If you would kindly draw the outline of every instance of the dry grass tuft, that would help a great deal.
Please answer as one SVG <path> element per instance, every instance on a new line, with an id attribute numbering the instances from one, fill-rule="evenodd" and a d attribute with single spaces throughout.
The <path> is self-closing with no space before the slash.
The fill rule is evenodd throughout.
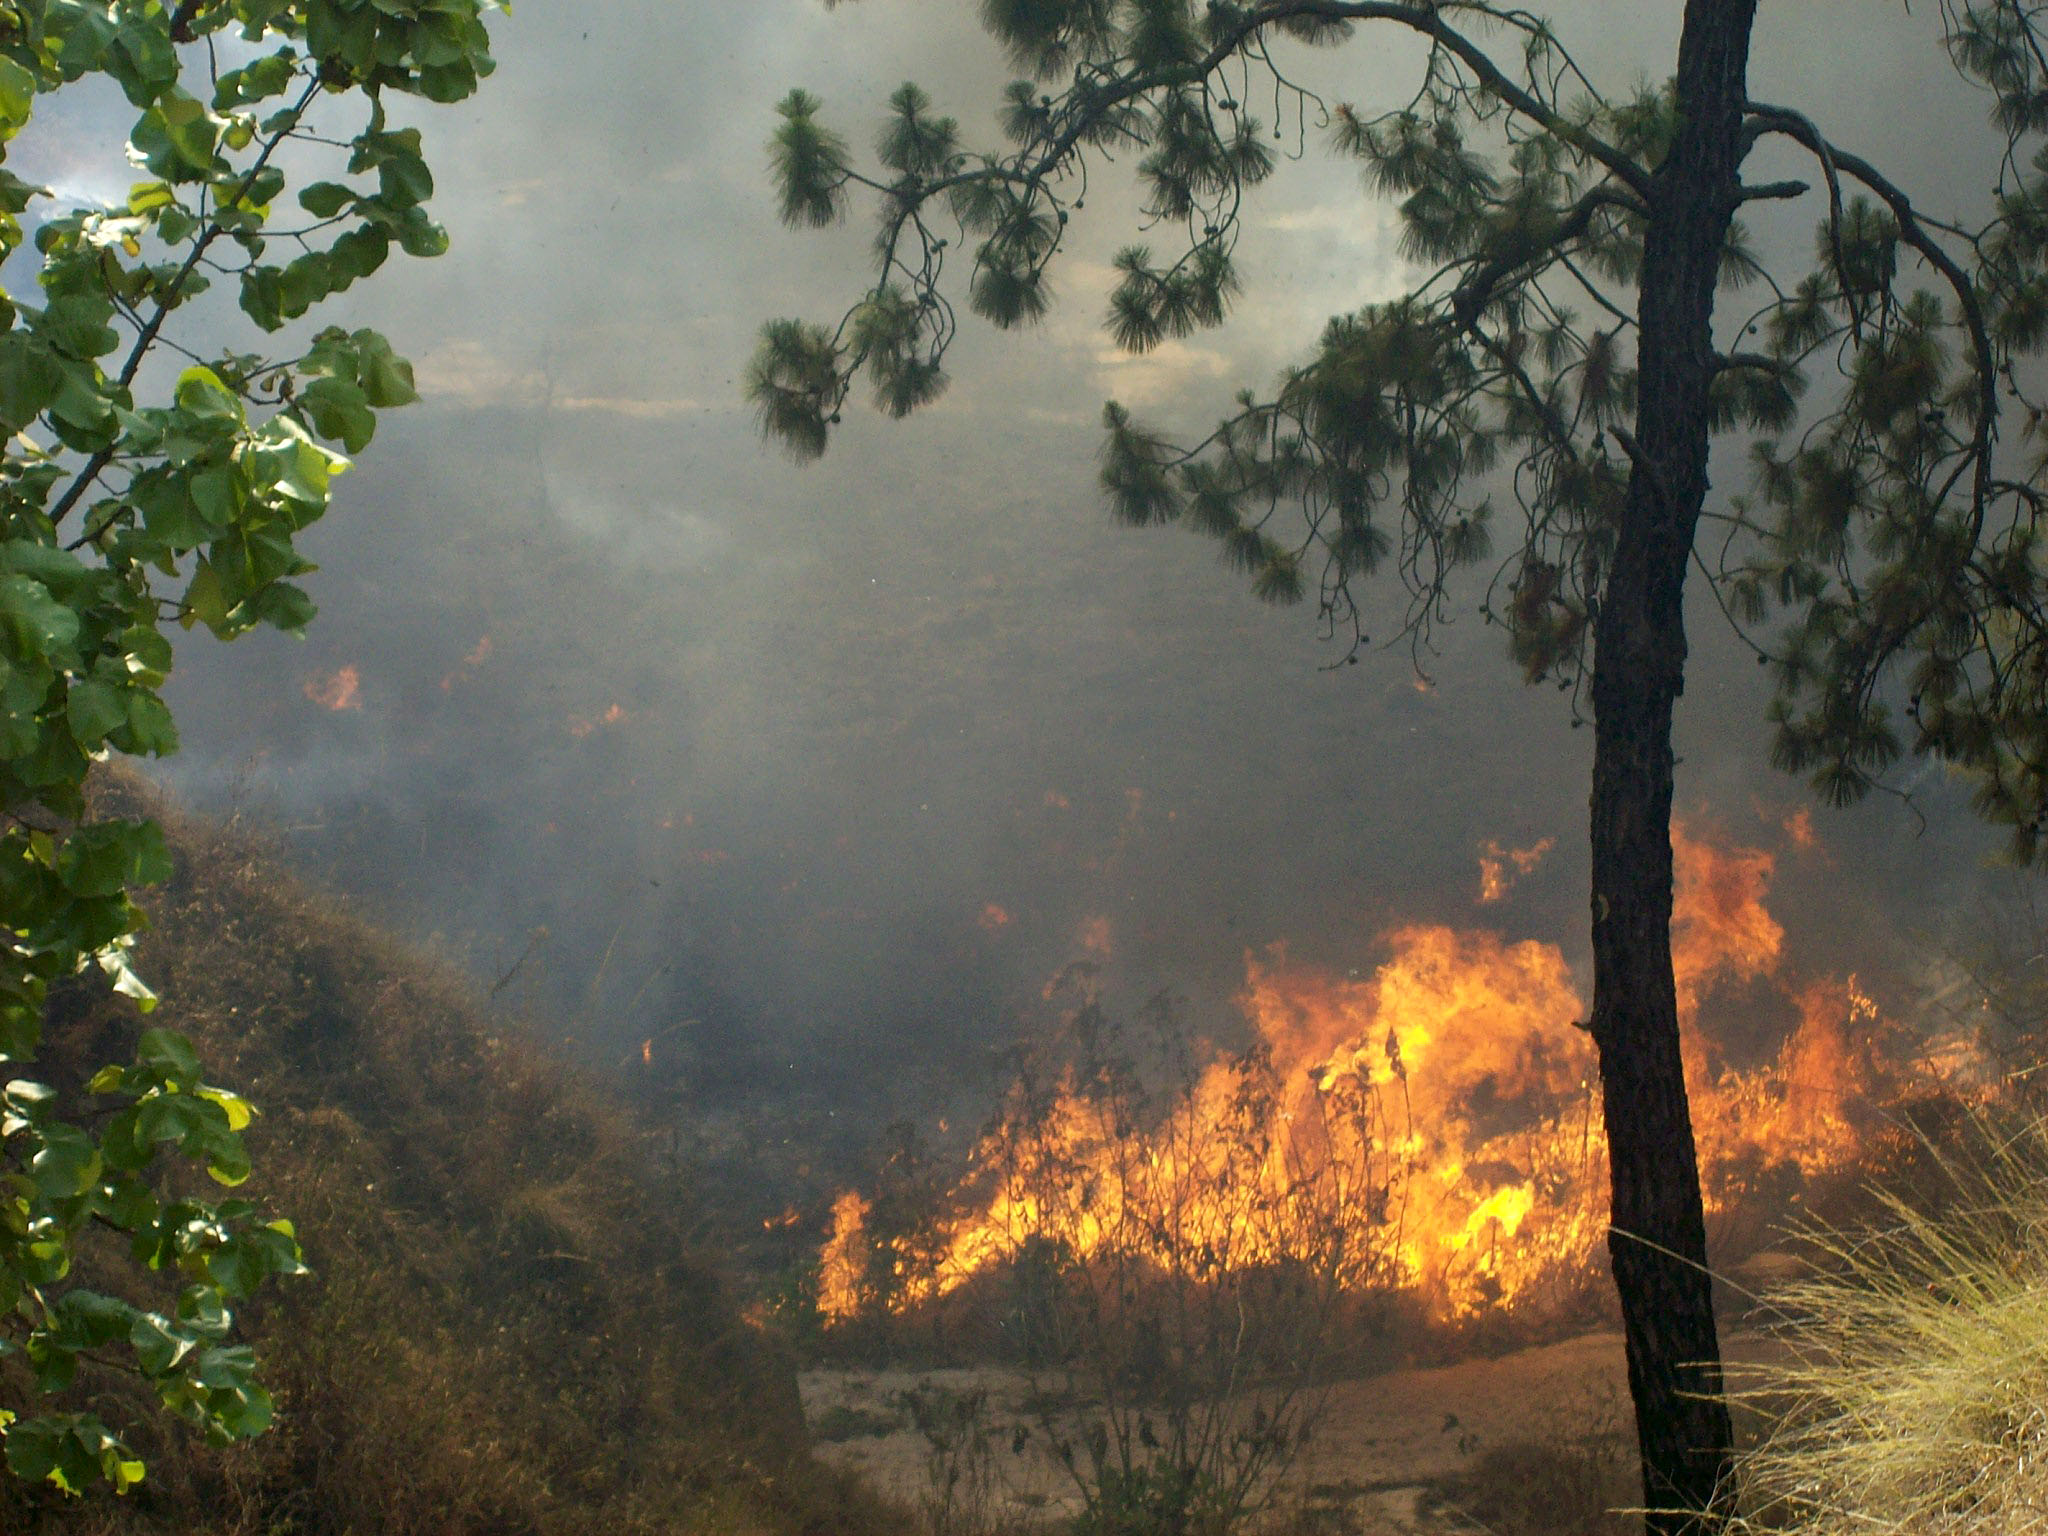
<path id="1" fill-rule="evenodd" d="M 1817 1228 L 1808 1232 L 1814 1271 L 1769 1296 L 1788 1355 L 1781 1362 L 1744 1372 L 1745 1397 L 1771 1426 L 1740 1462 L 1744 1513 L 1729 1526 L 1731 1536 L 2036 1536 L 2048 1530 L 2048 1120 L 2001 1124 L 1980 1116 L 1921 1147 L 1924 1176 L 1908 1193 L 1878 1191 L 1879 1215 L 1863 1229 Z"/>

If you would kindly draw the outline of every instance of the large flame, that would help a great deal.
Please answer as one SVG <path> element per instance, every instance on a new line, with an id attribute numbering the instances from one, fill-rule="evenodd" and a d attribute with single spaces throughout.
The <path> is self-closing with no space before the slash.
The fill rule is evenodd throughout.
<path id="1" fill-rule="evenodd" d="M 1563 954 L 1554 945 L 1420 924 L 1385 934 L 1386 960 L 1366 979 L 1292 963 L 1282 947 L 1248 956 L 1240 1005 L 1259 1042 L 1253 1052 L 1200 1066 L 1171 1105 L 1137 1125 L 1127 1104 L 1072 1070 L 1023 1112 L 1021 1096 L 979 1145 L 938 1229 L 910 1245 L 879 1243 L 863 1230 L 869 1206 L 852 1192 L 839 1197 L 822 1265 L 820 1311 L 841 1320 L 877 1303 L 902 1310 L 942 1296 L 1047 1239 L 1083 1261 L 1120 1245 L 1158 1266 L 1335 1263 L 1348 1283 L 1406 1287 L 1445 1321 L 1538 1304 L 1590 1274 L 1606 1232 L 1606 1156 L 1585 1007 Z M 1785 934 L 1764 904 L 1775 862 L 1766 851 L 1722 846 L 1681 823 L 1674 826 L 1673 960 L 1700 1163 L 1710 1213 L 1750 1196 L 1763 1180 L 1815 1176 L 1846 1165 L 1860 1151 L 1860 1133 L 1844 1108 L 1873 1086 L 1876 1007 L 1851 981 L 1813 984 L 1796 996 L 1799 1021 L 1772 1061 L 1741 1069 L 1723 1064 L 1697 1027 L 1700 1003 L 1717 985 L 1775 976 Z"/>

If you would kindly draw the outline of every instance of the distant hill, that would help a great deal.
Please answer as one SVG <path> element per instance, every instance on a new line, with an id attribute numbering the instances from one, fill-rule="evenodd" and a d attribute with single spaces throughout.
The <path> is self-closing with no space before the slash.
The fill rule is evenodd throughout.
<path id="1" fill-rule="evenodd" d="M 661 1174 L 629 1118 L 506 1019 L 492 1016 L 461 977 L 297 883 L 248 838 L 172 814 L 131 779 L 108 779 L 99 796 L 165 821 L 177 859 L 176 878 L 146 896 L 154 922 L 140 967 L 167 999 L 155 1018 L 198 1042 L 212 1078 L 251 1096 L 263 1112 L 249 1136 L 257 1171 L 246 1191 L 295 1220 L 314 1277 L 274 1289 L 244 1317 L 279 1403 L 278 1426 L 254 1444 L 220 1452 L 155 1419 L 136 1437 L 151 1466 L 147 1484 L 124 1502 L 63 1500 L 0 1480 L 0 1530 L 161 1532 L 168 1536 L 562 1536 L 710 1532 L 789 1536 L 882 1528 L 871 1504 L 809 1459 L 791 1361 L 743 1318 L 707 1255 L 682 1173 Z M 55 1005 L 48 1070 L 70 1080 L 133 1045 L 134 1011 L 80 991 Z M 80 1386 L 103 1405 L 130 1384 L 105 1378 Z"/>

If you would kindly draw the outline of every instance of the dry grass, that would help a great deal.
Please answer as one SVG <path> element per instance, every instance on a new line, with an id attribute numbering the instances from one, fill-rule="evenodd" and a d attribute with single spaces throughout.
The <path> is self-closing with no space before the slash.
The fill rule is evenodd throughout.
<path id="1" fill-rule="evenodd" d="M 1438 1490 L 1436 1504 L 1451 1518 L 1451 1527 L 1474 1529 L 1490 1536 L 1626 1536 L 1641 1529 L 1639 1516 L 1626 1513 L 1640 1504 L 1641 1485 L 1626 1397 L 1588 1385 L 1580 1393 L 1549 1404 L 1547 1433 L 1540 1438 L 1518 1439 L 1483 1449 L 1467 1471 Z"/>
<path id="2" fill-rule="evenodd" d="M 1730 1525 L 1731 1536 L 2032 1536 L 2048 1527 L 2048 1209 L 2048 1121 L 2001 1123 L 1980 1116 L 1922 1147 L 1923 1177 L 1903 1192 L 1880 1192 L 1878 1218 L 1859 1229 L 1823 1228 L 1809 1232 L 1814 1271 L 1770 1296 L 1788 1352 L 1785 1361 L 1747 1374 L 1745 1395 L 1773 1426 L 1741 1461 L 1744 1514 Z"/>
<path id="3" fill-rule="evenodd" d="M 0 1479 L 0 1531 L 153 1532 L 166 1536 L 675 1536 L 695 1532 L 771 1536 L 878 1529 L 874 1505 L 809 1460 L 791 1365 L 772 1341 L 742 1320 L 702 1242 L 687 1190 L 659 1173 L 632 1123 L 507 1021 L 484 1014 L 460 979 L 285 878 L 248 842 L 147 806 L 171 828 L 179 874 L 148 901 L 155 922 L 142 962 L 167 999 L 158 1019 L 194 1036 L 214 1078 L 245 1090 L 265 1111 L 250 1136 L 258 1196 L 295 1219 L 315 1277 L 278 1290 L 244 1317 L 279 1401 L 278 1427 L 249 1446 L 216 1452 L 143 1413 L 118 1377 L 81 1384 L 104 1411 L 141 1424 L 150 1481 L 126 1502 L 62 1502 Z M 123 1053 L 138 1025 L 125 1009 L 79 994 L 57 1007 L 47 1067 L 61 1078 Z M 141 791 L 116 782 L 101 793 L 133 801 Z M 92 1279 L 129 1283 L 113 1262 Z"/>

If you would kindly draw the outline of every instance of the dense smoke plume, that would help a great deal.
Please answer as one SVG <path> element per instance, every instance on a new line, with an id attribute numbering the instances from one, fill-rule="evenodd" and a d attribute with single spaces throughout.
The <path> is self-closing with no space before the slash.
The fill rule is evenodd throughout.
<path id="1" fill-rule="evenodd" d="M 797 236 L 775 226 L 761 155 L 775 97 L 801 83 L 859 140 L 895 82 L 913 74 L 978 134 L 1003 72 L 967 7 L 880 0 L 827 13 L 807 0 L 715 7 L 614 2 L 519 11 L 497 25 L 502 70 L 472 105 L 427 127 L 454 252 L 352 292 L 344 323 L 377 323 L 418 360 L 428 405 L 390 417 L 309 547 L 323 611 L 309 641 L 187 642 L 173 690 L 187 746 L 164 776 L 180 796 L 272 822 L 302 865 L 413 933 L 437 935 L 507 1007 L 529 1011 L 652 1099 L 759 1103 L 786 1092 L 823 1128 L 983 1109 L 1000 1081 L 987 1052 L 1030 1024 L 1041 981 L 1078 955 L 1101 959 L 1114 997 L 1173 987 L 1217 1033 L 1233 1029 L 1243 955 L 1274 943 L 1339 977 L 1371 964 L 1373 936 L 1404 925 L 1484 921 L 1583 963 L 1586 742 L 1560 696 L 1524 690 L 1472 608 L 1417 665 L 1403 649 L 1332 670 L 1308 614 L 1260 608 L 1198 539 L 1109 528 L 1093 484 L 1097 405 L 1111 393 L 1164 419 L 1200 422 L 1309 343 L 1324 317 L 1400 287 L 1388 211 L 1370 206 L 1309 123 L 1248 229 L 1240 321 L 1137 361 L 1114 356 L 1097 330 L 1107 255 L 1131 222 L 1105 187 L 1048 326 L 1025 339 L 964 336 L 946 403 L 905 426 L 853 414 L 823 467 L 796 470 L 763 451 L 736 384 L 760 318 L 832 309 L 858 279 L 865 230 Z M 1814 851 L 1779 876 L 1786 946 L 1874 978 L 1954 939 L 1947 912 L 1971 912 L 1988 843 L 1935 780 L 1920 781 L 1927 834 L 1891 800 L 1810 821 Z M 1980 106 L 1945 95 L 1928 16 L 1839 0 L 1765 22 L 1758 91 L 1837 104 L 1828 129 L 1938 189 L 1948 142 L 1966 143 Z M 1765 767 L 1761 679 L 1703 603 L 1681 728 L 1680 804 L 1754 842 L 1797 813 L 1803 790 Z M 1590 63 L 1620 88 L 1666 68 L 1678 7 L 1562 6 L 1563 35 L 1594 19 Z M 1388 89 L 1404 57 L 1340 50 L 1315 66 L 1333 99 Z M 118 177 L 51 140 L 43 151 L 75 191 Z M 1765 1009 L 1750 1048 L 1767 1056 L 1792 1024 Z M 102 122 L 60 125 L 71 144 L 123 121 L 116 103 Z"/>

